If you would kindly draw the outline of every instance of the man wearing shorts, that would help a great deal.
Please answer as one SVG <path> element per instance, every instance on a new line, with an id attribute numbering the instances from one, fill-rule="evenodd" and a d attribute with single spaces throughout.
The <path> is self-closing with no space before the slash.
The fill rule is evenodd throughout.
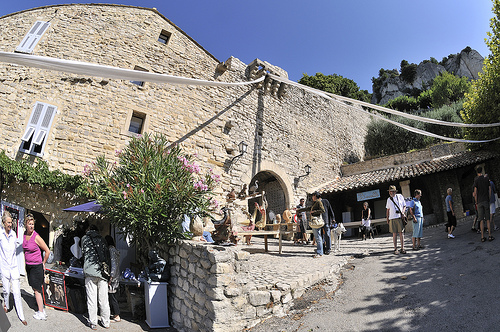
<path id="1" fill-rule="evenodd" d="M 406 251 L 404 249 L 404 240 L 403 229 L 402 214 L 405 214 L 406 205 L 404 197 L 400 194 L 397 194 L 396 186 L 392 185 L 388 189 L 390 197 L 387 199 L 386 208 L 386 218 L 389 225 L 389 231 L 393 234 L 394 254 L 406 254 Z M 397 246 L 397 237 L 399 233 L 401 249 L 398 253 Z"/>
<path id="2" fill-rule="evenodd" d="M 477 176 L 474 181 L 474 196 L 476 201 L 478 213 L 478 219 L 480 223 L 481 237 L 481 242 L 485 242 L 487 237 L 484 237 L 484 221 L 487 220 L 488 234 L 488 241 L 494 240 L 494 236 L 491 236 L 490 213 L 490 207 L 491 187 L 488 178 L 484 177 L 483 174 L 482 167 L 478 166 L 476 170 L 477 172 Z"/>

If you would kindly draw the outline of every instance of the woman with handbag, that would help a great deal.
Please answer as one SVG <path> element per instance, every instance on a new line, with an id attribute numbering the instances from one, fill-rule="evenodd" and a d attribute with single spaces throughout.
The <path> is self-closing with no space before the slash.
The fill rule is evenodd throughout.
<path id="1" fill-rule="evenodd" d="M 319 192 L 315 192 L 312 196 L 313 204 L 311 208 L 311 221 L 309 225 L 313 230 L 314 237 L 316 241 L 317 248 L 316 253 L 313 257 L 315 258 L 319 258 L 323 256 L 323 244 L 321 232 L 321 228 L 324 226 L 324 222 L 322 218 L 322 214 L 326 211 L 321 201 Z"/>

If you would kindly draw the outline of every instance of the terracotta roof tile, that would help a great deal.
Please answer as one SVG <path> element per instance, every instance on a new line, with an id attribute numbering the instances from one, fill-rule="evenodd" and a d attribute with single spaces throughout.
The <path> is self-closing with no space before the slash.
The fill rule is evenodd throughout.
<path id="1" fill-rule="evenodd" d="M 404 165 L 357 174 L 338 178 L 320 187 L 317 191 L 321 193 L 339 192 L 356 188 L 360 188 L 403 179 L 407 179 L 434 173 L 440 172 L 478 163 L 496 157 L 495 153 L 488 151 L 467 151 L 455 154 L 409 165 Z"/>

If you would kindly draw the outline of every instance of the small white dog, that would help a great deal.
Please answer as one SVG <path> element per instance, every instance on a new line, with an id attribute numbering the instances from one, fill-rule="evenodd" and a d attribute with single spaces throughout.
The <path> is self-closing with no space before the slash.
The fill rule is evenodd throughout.
<path id="1" fill-rule="evenodd" d="M 333 252 L 340 251 L 340 242 L 342 234 L 343 234 L 346 232 L 346 228 L 344 227 L 343 223 L 339 223 L 337 227 L 332 230 L 333 236 Z"/>

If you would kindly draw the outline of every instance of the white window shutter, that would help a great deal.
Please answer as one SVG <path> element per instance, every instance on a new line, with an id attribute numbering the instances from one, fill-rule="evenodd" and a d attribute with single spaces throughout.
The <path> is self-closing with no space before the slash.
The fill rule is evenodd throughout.
<path id="1" fill-rule="evenodd" d="M 38 42 L 41 38 L 43 34 L 48 28 L 50 26 L 50 22 L 36 21 L 34 25 L 26 35 L 20 44 L 16 49 L 17 52 L 31 53 Z"/>
<path id="2" fill-rule="evenodd" d="M 38 145 L 42 145 L 42 143 L 46 135 L 47 131 L 43 130 L 39 130 L 41 131 L 38 131 L 37 135 L 33 141 L 33 144 Z"/>
<path id="3" fill-rule="evenodd" d="M 25 142 L 29 142 L 29 141 L 35 130 L 35 128 L 30 126 L 29 125 L 26 131 L 21 139 L 21 140 Z"/>
<path id="4" fill-rule="evenodd" d="M 37 102 L 34 107 L 28 123 L 27 128 L 21 140 L 26 143 L 28 143 L 32 137 L 32 140 L 29 149 L 27 147 L 23 148 L 24 142 L 19 149 L 23 152 L 33 154 L 38 156 L 42 156 L 45 143 L 57 109 L 55 106 L 39 102 Z"/>

